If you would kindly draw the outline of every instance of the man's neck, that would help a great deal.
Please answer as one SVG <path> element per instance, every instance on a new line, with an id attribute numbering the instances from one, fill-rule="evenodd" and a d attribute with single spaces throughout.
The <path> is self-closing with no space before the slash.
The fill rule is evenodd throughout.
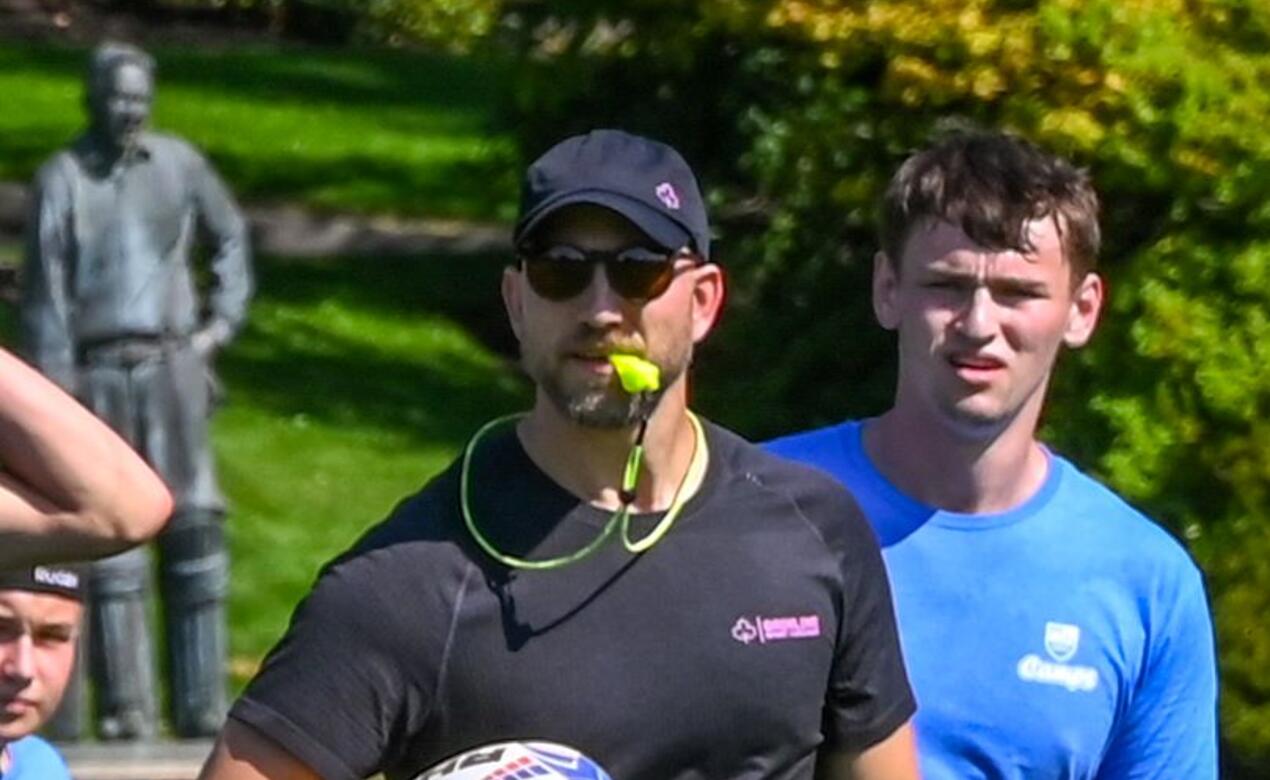
<path id="1" fill-rule="evenodd" d="M 8 741 L 0 740 L 0 777 L 2 777 L 10 772 L 12 768 L 12 759 Z"/>
<path id="2" fill-rule="evenodd" d="M 135 141 L 129 145 L 121 145 L 108 133 L 94 126 L 90 126 L 84 137 L 88 143 L 88 147 L 96 157 L 100 165 L 107 170 L 112 169 L 119 163 L 128 159 L 136 152 L 136 146 L 139 141 Z"/>
<path id="3" fill-rule="evenodd" d="M 987 436 L 976 436 L 955 429 L 946 421 L 929 420 L 897 405 L 864 427 L 862 441 L 866 453 L 877 469 L 904 493 L 926 505 L 949 511 L 971 514 L 999 513 L 1017 507 L 1033 495 L 1045 481 L 1049 467 L 1047 455 L 1034 437 L 1039 409 L 1024 408 L 1001 430 Z"/>
<path id="4" fill-rule="evenodd" d="M 600 508 L 616 509 L 622 504 L 619 495 L 623 471 L 635 441 L 637 427 L 607 429 L 582 426 L 563 415 L 554 404 L 540 394 L 534 409 L 518 425 L 517 432 L 527 454 L 541 470 L 566 490 Z M 683 485 L 695 455 L 696 437 L 687 413 L 682 386 L 667 389 L 650 418 L 644 441 L 644 454 L 632 509 L 639 512 L 660 511 L 668 508 L 683 487 L 683 495 L 690 495 L 697 485 Z"/>

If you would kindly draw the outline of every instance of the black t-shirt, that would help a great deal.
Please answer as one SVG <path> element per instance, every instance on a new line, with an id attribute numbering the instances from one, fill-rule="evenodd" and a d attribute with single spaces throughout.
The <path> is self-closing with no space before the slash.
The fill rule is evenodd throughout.
<path id="1" fill-rule="evenodd" d="M 498 740 L 539 739 L 569 744 L 592 756 L 618 780 L 735 780 L 739 778 L 811 778 L 818 747 L 858 751 L 884 738 L 911 716 L 915 707 L 902 664 L 887 581 L 874 534 L 843 487 L 818 472 L 771 456 L 717 426 L 706 424 L 710 461 L 705 480 L 668 535 L 648 552 L 632 556 L 615 538 L 582 562 L 549 571 L 509 570 L 486 557 L 467 535 L 459 508 L 459 467 L 454 464 L 322 571 L 312 592 L 298 607 L 287 632 L 230 713 L 288 749 L 327 780 L 362 778 L 382 771 L 392 780 L 404 779 L 463 749 Z M 567 493 L 533 464 L 510 429 L 482 440 L 473 462 L 471 509 L 479 527 L 501 551 L 538 560 L 575 551 L 595 537 L 610 516 Z M 639 539 L 661 516 L 636 515 L 632 536 Z"/>

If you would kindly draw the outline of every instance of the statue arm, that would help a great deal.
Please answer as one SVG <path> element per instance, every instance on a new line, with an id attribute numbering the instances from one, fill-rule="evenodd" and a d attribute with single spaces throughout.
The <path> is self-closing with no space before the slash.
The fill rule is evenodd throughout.
<path id="1" fill-rule="evenodd" d="M 0 350 L 0 569 L 51 560 L 79 560 L 113 554 L 148 539 L 160 530 L 171 510 L 171 497 L 161 481 L 131 448 L 104 424 L 46 378 L 7 351 Z"/>
<path id="2" fill-rule="evenodd" d="M 76 387 L 75 346 L 72 327 L 69 294 L 73 241 L 71 234 L 71 184 L 58 172 L 62 161 L 56 160 L 43 169 L 37 178 L 27 225 L 25 261 L 22 278 L 20 310 L 21 338 L 26 355 L 47 376 L 72 394 Z"/>
<path id="3" fill-rule="evenodd" d="M 208 295 L 209 315 L 196 336 L 205 352 L 224 347 L 243 325 L 248 303 L 254 288 L 247 223 L 232 196 L 206 160 L 195 152 L 195 163 L 191 173 L 195 203 L 200 223 L 215 247 L 211 263 L 213 285 Z"/>

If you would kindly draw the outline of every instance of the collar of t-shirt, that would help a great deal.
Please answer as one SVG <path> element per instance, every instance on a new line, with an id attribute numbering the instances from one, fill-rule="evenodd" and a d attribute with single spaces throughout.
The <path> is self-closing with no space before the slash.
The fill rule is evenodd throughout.
<path id="1" fill-rule="evenodd" d="M 1061 461 L 1043 446 L 1047 462 L 1047 472 L 1044 482 L 1032 496 L 1014 508 L 997 513 L 965 513 L 942 510 L 925 504 L 906 494 L 877 469 L 864 448 L 861 432 L 872 420 L 846 422 L 840 429 L 841 444 L 848 463 L 848 471 L 855 476 L 849 485 L 865 512 L 873 522 L 884 547 L 903 538 L 920 526 L 930 524 L 939 527 L 967 531 L 986 531 L 1016 524 L 1034 515 L 1047 505 L 1058 489 L 1063 471 Z"/>

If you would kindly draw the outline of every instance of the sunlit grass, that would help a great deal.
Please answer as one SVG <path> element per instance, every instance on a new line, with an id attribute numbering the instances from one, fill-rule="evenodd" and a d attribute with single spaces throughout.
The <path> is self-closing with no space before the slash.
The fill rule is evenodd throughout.
<path id="1" fill-rule="evenodd" d="M 229 519 L 233 561 L 230 604 L 232 669 L 240 684 L 282 633 L 292 609 L 311 584 L 318 568 L 453 460 L 468 435 L 486 418 L 526 405 L 528 394 L 515 367 L 476 338 L 468 326 L 486 329 L 501 316 L 496 289 L 498 259 L 419 258 L 390 261 L 361 258 L 302 264 L 266 258 L 261 267 L 261 292 L 252 309 L 251 324 L 220 362 L 228 401 L 215 418 L 214 435 L 223 486 L 233 506 Z"/>

